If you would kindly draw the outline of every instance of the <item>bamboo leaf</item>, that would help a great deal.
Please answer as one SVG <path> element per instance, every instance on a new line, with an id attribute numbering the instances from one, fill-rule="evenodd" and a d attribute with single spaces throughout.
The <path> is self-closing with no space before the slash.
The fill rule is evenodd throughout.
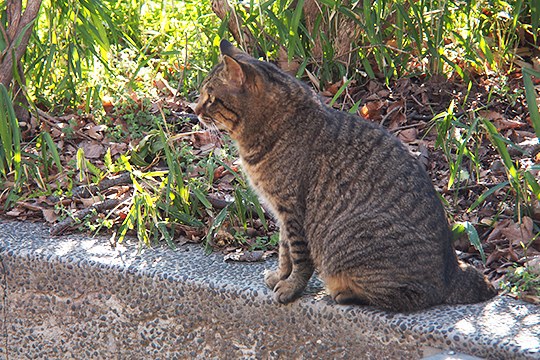
<path id="1" fill-rule="evenodd" d="M 478 251 L 481 257 L 483 263 L 485 264 L 486 260 L 486 256 L 481 243 L 477 232 L 474 226 L 468 221 L 464 221 L 466 222 L 462 222 L 454 224 L 452 231 L 455 237 L 456 237 L 464 233 L 466 233 L 468 237 L 469 241 Z"/>
<path id="2" fill-rule="evenodd" d="M 222 209 L 214 219 L 211 226 L 210 227 L 205 238 L 205 243 L 208 244 L 216 231 L 220 228 L 223 222 L 226 218 L 229 213 L 229 208 L 230 204 L 227 205 L 227 206 Z"/>
<path id="3" fill-rule="evenodd" d="M 535 88 L 531 77 L 534 76 L 540 78 L 540 72 L 532 70 L 533 69 L 523 68 L 523 78 L 528 109 L 529 109 L 530 117 L 537 137 L 540 138 L 540 114 L 537 102 L 536 103 L 537 93 Z"/>
<path id="4" fill-rule="evenodd" d="M 12 164 L 13 160 L 13 138 L 11 129 L 11 125 L 12 121 L 9 117 L 9 113 L 7 109 L 11 106 L 11 100 L 4 85 L 0 83 L 0 138 L 2 145 L 4 157 L 3 161 L 5 162 L 8 168 L 7 170 L 11 169 Z"/>
<path id="5" fill-rule="evenodd" d="M 335 102 L 341 95 L 342 94 L 353 79 L 352 78 L 347 80 L 340 86 L 340 87 L 330 102 L 329 106 L 332 107 Z"/>
<path id="6" fill-rule="evenodd" d="M 514 178 L 517 172 L 507 148 L 505 141 L 501 137 L 496 128 L 494 124 L 492 124 L 488 119 L 483 119 L 483 123 L 488 132 L 488 134 L 493 143 L 496 147 L 501 157 L 506 168 Z"/>
<path id="7" fill-rule="evenodd" d="M 470 212 L 485 201 L 488 197 L 500 189 L 505 187 L 505 186 L 509 185 L 509 181 L 505 181 L 503 182 L 498 184 L 492 187 L 486 191 L 480 196 L 478 198 L 468 209 L 467 212 Z"/>
<path id="8" fill-rule="evenodd" d="M 192 188 L 192 192 L 197 198 L 206 208 L 211 209 L 212 207 L 211 203 L 207 200 L 206 196 L 204 195 L 200 189 L 196 188 Z"/>
<path id="9" fill-rule="evenodd" d="M 40 136 L 44 139 L 51 154 L 52 158 L 56 165 L 59 172 L 63 172 L 63 169 L 58 151 L 57 147 L 52 138 L 48 132 L 42 132 Z"/>

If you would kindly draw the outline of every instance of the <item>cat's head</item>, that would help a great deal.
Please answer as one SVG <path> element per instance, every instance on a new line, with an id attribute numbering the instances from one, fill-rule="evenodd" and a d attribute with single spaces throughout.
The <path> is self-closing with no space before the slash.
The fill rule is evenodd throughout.
<path id="1" fill-rule="evenodd" d="M 284 93 L 290 92 L 290 86 L 294 85 L 294 79 L 282 72 L 272 64 L 258 60 L 236 48 L 228 41 L 222 39 L 220 46 L 222 60 L 209 74 L 202 84 L 199 99 L 194 111 L 204 124 L 210 127 L 216 127 L 227 132 L 234 138 L 248 129 L 263 125 L 257 122 L 272 108 L 272 104 L 278 104 Z M 268 120 L 269 115 L 263 117 Z"/>

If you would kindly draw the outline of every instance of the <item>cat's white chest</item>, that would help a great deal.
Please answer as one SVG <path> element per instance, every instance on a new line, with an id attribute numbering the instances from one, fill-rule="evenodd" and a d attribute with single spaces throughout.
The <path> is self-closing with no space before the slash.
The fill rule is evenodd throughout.
<path id="1" fill-rule="evenodd" d="M 260 202 L 267 206 L 271 211 L 274 216 L 277 216 L 278 214 L 276 210 L 277 204 L 275 204 L 270 200 L 275 197 L 269 195 L 263 185 L 265 182 L 260 177 L 261 172 L 254 169 L 254 166 L 250 166 L 240 158 L 242 168 L 244 169 L 247 176 L 248 182 L 250 186 L 254 190 L 258 197 Z"/>

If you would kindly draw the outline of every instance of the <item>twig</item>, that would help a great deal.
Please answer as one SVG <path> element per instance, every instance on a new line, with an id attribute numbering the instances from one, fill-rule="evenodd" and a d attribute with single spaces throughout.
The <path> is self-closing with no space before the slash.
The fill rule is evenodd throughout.
<path id="1" fill-rule="evenodd" d="M 110 209 L 114 208 L 123 202 L 126 199 L 107 199 L 77 212 L 71 216 L 56 224 L 50 229 L 50 234 L 54 236 L 58 235 L 71 228 L 77 222 L 90 214 L 95 211 L 95 212 L 100 213 Z"/>
<path id="2" fill-rule="evenodd" d="M 24 208 L 28 209 L 32 211 L 41 211 L 45 209 L 41 207 L 33 204 L 22 201 L 20 201 L 16 204 Z"/>
<path id="3" fill-rule="evenodd" d="M 98 192 L 100 192 L 111 187 L 121 185 L 127 185 L 132 183 L 131 177 L 130 173 L 126 172 L 112 178 L 103 179 L 99 184 L 95 185 L 83 185 L 79 186 L 72 190 L 72 197 L 87 198 Z M 61 200 L 54 195 L 48 197 L 48 200 L 52 202 L 57 202 Z"/>
<path id="4" fill-rule="evenodd" d="M 210 203 L 213 207 L 219 210 L 224 208 L 229 205 L 233 203 L 232 201 L 228 201 L 216 198 L 209 195 L 207 195 L 206 198 Z M 265 205 L 261 203 L 261 206 L 263 209 L 267 218 L 274 220 L 275 220 L 272 213 L 269 208 Z M 255 218 L 259 217 L 256 211 L 253 207 L 250 207 L 249 209 L 253 215 L 254 219 Z"/>
<path id="5" fill-rule="evenodd" d="M 112 178 L 103 179 L 98 185 L 82 186 L 77 187 L 73 192 L 73 196 L 86 198 L 99 191 L 99 192 L 114 186 L 123 185 L 127 185 L 132 183 L 131 174 L 126 172 Z"/>
<path id="6" fill-rule="evenodd" d="M 433 119 L 433 116 L 425 115 L 418 114 L 416 111 L 409 115 L 408 116 L 408 117 L 414 120 L 429 121 Z"/>
<path id="7" fill-rule="evenodd" d="M 426 125 L 423 123 L 415 123 L 417 124 L 412 124 L 406 125 L 399 127 L 396 128 L 391 130 L 391 132 L 396 132 L 407 129 L 412 128 L 418 127 L 422 127 Z"/>
<path id="8" fill-rule="evenodd" d="M 417 100 L 415 96 L 411 94 L 411 98 L 413 99 L 415 103 L 421 107 L 424 107 L 425 105 L 426 104 L 422 104 L 418 99 Z"/>
<path id="9" fill-rule="evenodd" d="M 384 116 L 382 118 L 380 122 L 380 125 L 383 125 L 386 120 L 394 113 L 397 111 L 403 109 L 398 106 L 397 106 L 392 109 Z"/>
<path id="10" fill-rule="evenodd" d="M 234 201 L 229 201 L 217 198 L 210 195 L 206 195 L 206 198 L 208 201 L 215 209 L 220 210 L 234 203 Z M 272 213 L 268 207 L 263 203 L 260 204 L 267 218 L 274 220 L 276 220 L 275 219 Z M 254 206 L 249 206 L 248 209 L 252 213 L 254 218 L 258 218 L 258 214 Z M 190 192 L 190 195 L 193 196 L 193 192 Z"/>
<path id="11" fill-rule="evenodd" d="M 54 121 L 58 120 L 57 118 L 53 117 L 42 110 L 38 108 L 37 112 L 41 120 L 48 124 L 50 126 L 56 128 L 62 132 L 62 128 Z M 96 140 L 83 132 L 79 130 L 75 130 L 74 132 L 79 136 L 87 140 L 91 141 L 95 141 Z"/>

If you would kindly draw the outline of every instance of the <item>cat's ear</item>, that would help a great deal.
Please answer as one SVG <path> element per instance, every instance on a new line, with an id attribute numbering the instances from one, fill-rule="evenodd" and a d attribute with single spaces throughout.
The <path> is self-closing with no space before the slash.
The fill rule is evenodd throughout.
<path id="1" fill-rule="evenodd" d="M 242 52 L 240 50 L 236 48 L 233 44 L 228 41 L 224 39 L 222 39 L 220 43 L 220 50 L 222 55 L 226 55 L 232 57 Z"/>
<path id="2" fill-rule="evenodd" d="M 224 69 L 230 84 L 235 86 L 235 87 L 239 88 L 245 83 L 246 79 L 246 75 L 239 62 L 227 55 L 223 55 Z"/>

